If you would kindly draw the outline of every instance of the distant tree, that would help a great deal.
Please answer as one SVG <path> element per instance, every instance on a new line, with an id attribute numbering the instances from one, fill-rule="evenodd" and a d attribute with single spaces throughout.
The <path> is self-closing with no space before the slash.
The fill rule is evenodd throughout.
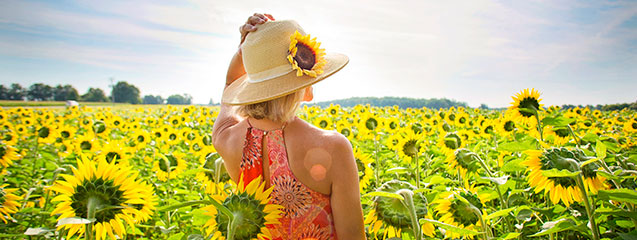
<path id="1" fill-rule="evenodd" d="M 0 100 L 7 100 L 8 98 L 9 88 L 7 88 L 3 85 L 0 85 Z"/>
<path id="2" fill-rule="evenodd" d="M 120 81 L 114 86 L 111 95 L 112 93 L 113 100 L 114 102 L 125 103 L 137 104 L 141 102 L 140 99 L 140 93 L 139 89 L 135 86 L 126 82 L 122 81 Z"/>
<path id="3" fill-rule="evenodd" d="M 180 105 L 187 104 L 191 104 L 192 100 L 192 96 L 188 95 L 190 94 L 177 95 L 179 94 L 175 94 L 168 97 L 166 103 L 169 104 Z"/>
<path id="4" fill-rule="evenodd" d="M 53 89 L 51 86 L 41 83 L 37 83 L 30 86 L 27 92 L 27 97 L 29 100 L 42 101 L 51 100 L 53 97 Z"/>
<path id="5" fill-rule="evenodd" d="M 151 95 L 145 95 L 143 99 L 143 104 L 162 104 L 164 103 L 164 99 L 159 95 L 155 96 Z"/>
<path id="6" fill-rule="evenodd" d="M 82 95 L 81 98 L 82 101 L 93 102 L 106 102 L 110 100 L 106 97 L 106 96 L 103 90 L 99 88 L 89 88 L 86 94 Z"/>
<path id="7" fill-rule="evenodd" d="M 481 109 L 489 109 L 488 105 L 487 105 L 483 103 L 484 104 L 482 104 L 478 107 Z"/>
<path id="8" fill-rule="evenodd" d="M 79 95 L 77 91 L 74 87 L 70 85 L 66 85 L 62 86 L 63 85 L 57 85 L 53 91 L 53 99 L 57 101 L 75 100 L 79 100 Z"/>
<path id="9" fill-rule="evenodd" d="M 26 89 L 24 89 L 21 85 L 17 83 L 12 83 L 11 86 L 7 95 L 7 99 L 10 100 L 24 100 L 24 98 L 26 94 Z"/>

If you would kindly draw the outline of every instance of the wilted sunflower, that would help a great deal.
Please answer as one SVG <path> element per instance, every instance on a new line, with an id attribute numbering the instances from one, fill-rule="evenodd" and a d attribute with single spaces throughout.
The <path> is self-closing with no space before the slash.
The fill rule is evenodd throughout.
<path id="1" fill-rule="evenodd" d="M 135 224 L 149 218 L 155 208 L 156 200 L 151 186 L 137 179 L 137 172 L 129 167 L 103 161 L 95 162 L 83 155 L 77 159 L 77 168 L 72 168 L 73 175 L 63 174 L 59 175 L 65 180 L 58 180 L 50 189 L 58 193 L 51 202 L 59 202 L 50 215 L 55 215 L 59 214 L 58 221 L 65 218 L 76 217 L 87 219 L 94 218 L 93 229 L 96 239 L 106 239 L 107 234 L 113 240 L 117 239 L 116 234 L 121 240 L 127 233 L 125 225 L 126 223 L 134 233 Z M 66 224 L 58 226 L 58 230 L 64 229 L 68 230 L 67 239 L 77 234 L 82 235 L 86 230 L 86 224 Z M 89 216 L 89 211 L 95 215 Z"/>
<path id="2" fill-rule="evenodd" d="M 581 202 L 583 198 L 575 180 L 569 177 L 548 177 L 544 176 L 543 172 L 551 169 L 564 170 L 572 170 L 567 159 L 571 159 L 581 162 L 585 161 L 586 157 L 582 151 L 577 149 L 573 150 L 568 150 L 564 148 L 555 148 L 544 151 L 534 150 L 526 151 L 527 159 L 520 164 L 527 166 L 528 175 L 527 180 L 531 186 L 535 188 L 535 194 L 543 190 L 549 197 L 554 204 L 556 204 L 561 201 L 567 206 L 574 202 Z M 598 190 L 606 188 L 605 179 L 595 171 L 600 167 L 595 163 L 591 163 L 582 167 L 583 180 L 586 191 L 596 194 Z"/>
<path id="3" fill-rule="evenodd" d="M 230 211 L 235 216 L 240 216 L 242 221 L 237 224 L 234 239 L 260 239 L 258 240 L 272 239 L 272 235 L 268 229 L 268 225 L 280 224 L 279 219 L 282 215 L 281 206 L 276 204 L 270 204 L 270 194 L 273 188 L 264 189 L 266 184 L 258 177 L 246 185 L 243 181 L 243 177 L 240 177 L 240 181 L 237 186 L 235 192 L 229 195 L 222 193 L 212 196 L 213 200 L 217 201 Z M 212 239 L 227 239 L 229 219 L 228 216 L 221 212 L 213 205 L 208 206 L 201 208 L 207 212 L 203 214 L 212 217 L 203 225 L 206 234 L 212 235 Z"/>
<path id="4" fill-rule="evenodd" d="M 542 104 L 540 104 L 540 94 L 537 90 L 533 89 L 525 89 L 518 93 L 512 97 L 513 101 L 509 109 L 513 110 L 514 117 L 520 121 L 526 123 L 533 121 L 534 116 L 533 112 L 537 112 L 542 111 Z"/>
<path id="5" fill-rule="evenodd" d="M 316 42 L 316 37 L 312 39 L 310 35 L 303 35 L 297 31 L 292 35 L 290 37 L 290 42 L 287 59 L 292 65 L 293 70 L 297 71 L 296 75 L 298 76 L 307 75 L 314 78 L 323 73 L 323 67 L 327 62 L 324 57 L 325 55 L 325 50 L 320 48 L 320 42 Z"/>
<path id="6" fill-rule="evenodd" d="M 21 198 L 13 193 L 18 189 L 10 188 L 5 188 L 9 185 L 4 184 L 0 186 L 0 218 L 6 225 L 7 220 L 11 219 L 11 214 L 12 214 L 18 211 L 19 203 L 16 201 Z"/>
<path id="7" fill-rule="evenodd" d="M 470 230 L 478 231 L 482 230 L 480 219 L 474 212 L 473 206 L 485 216 L 484 207 L 485 207 L 484 203 L 483 196 L 478 194 L 474 188 L 470 187 L 467 189 L 457 189 L 459 190 L 445 192 L 438 195 L 437 199 L 431 203 L 436 206 L 434 208 L 438 217 L 438 221 L 451 225 Z M 458 233 L 450 231 L 445 232 L 446 237 L 457 239 L 465 236 Z M 467 202 L 461 200 L 460 197 L 464 198 Z"/>
<path id="8" fill-rule="evenodd" d="M 372 177 L 374 173 L 370 166 L 372 160 L 369 155 L 364 153 L 358 148 L 357 147 L 354 151 L 354 155 L 356 162 L 358 170 L 360 190 L 362 192 L 364 192 L 364 190 L 369 184 L 370 180 Z"/>

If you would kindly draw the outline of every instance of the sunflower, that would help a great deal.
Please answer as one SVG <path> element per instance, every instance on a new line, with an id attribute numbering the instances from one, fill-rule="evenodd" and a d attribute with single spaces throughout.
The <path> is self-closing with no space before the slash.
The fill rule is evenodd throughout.
<path id="1" fill-rule="evenodd" d="M 496 132 L 497 132 L 499 136 L 503 136 L 506 137 L 511 136 L 516 129 L 516 125 L 515 124 L 514 119 L 512 119 L 510 115 L 506 114 L 502 117 L 497 120 L 496 121 Z"/>
<path id="2" fill-rule="evenodd" d="M 18 135 L 17 135 L 10 130 L 6 129 L 8 130 L 0 131 L 1 135 L 0 136 L 0 141 L 8 145 L 12 145 L 13 146 L 17 144 L 19 139 Z"/>
<path id="3" fill-rule="evenodd" d="M 1 141 L 0 142 L 0 170 L 3 166 L 5 168 L 12 164 L 13 160 L 18 160 L 20 157 L 19 152 L 18 154 L 17 149 Z"/>
<path id="4" fill-rule="evenodd" d="M 457 189 L 459 190 L 445 192 L 438 195 L 437 199 L 432 202 L 432 205 L 435 205 L 434 209 L 439 221 L 451 225 L 470 230 L 481 231 L 481 225 L 480 218 L 475 214 L 473 209 L 474 207 L 482 213 L 485 206 L 482 195 L 477 194 L 477 192 L 472 186 L 467 189 Z M 458 233 L 450 231 L 445 232 L 446 237 L 457 239 L 464 236 Z M 462 198 L 467 201 L 461 201 Z"/>
<path id="5" fill-rule="evenodd" d="M 354 134 L 351 128 L 345 123 L 343 123 L 347 121 L 339 121 L 339 123 L 337 125 L 337 131 L 347 138 L 351 141 L 354 137 Z"/>
<path id="6" fill-rule="evenodd" d="M 155 208 L 156 199 L 152 194 L 154 190 L 150 185 L 137 179 L 137 172 L 129 167 L 103 161 L 95 162 L 83 155 L 77 159 L 77 168 L 72 168 L 73 175 L 63 174 L 59 175 L 65 180 L 58 180 L 50 189 L 58 194 L 51 202 L 59 202 L 51 213 L 52 216 L 59 214 L 58 221 L 65 218 L 76 217 L 87 219 L 94 218 L 93 229 L 96 239 L 106 239 L 107 234 L 112 239 L 123 238 L 127 233 L 125 223 L 134 232 L 135 224 L 149 218 Z M 58 226 L 58 230 L 64 229 L 68 230 L 67 239 L 77 234 L 82 235 L 86 230 L 85 224 L 65 224 Z"/>
<path id="7" fill-rule="evenodd" d="M 512 97 L 513 101 L 509 109 L 513 110 L 514 117 L 520 121 L 525 123 L 533 121 L 532 117 L 535 115 L 534 112 L 542 111 L 542 104 L 540 104 L 540 94 L 537 90 L 533 89 L 524 89 L 524 90 Z"/>
<path id="8" fill-rule="evenodd" d="M 282 206 L 270 203 L 272 188 L 265 189 L 265 184 L 259 176 L 248 184 L 244 184 L 242 176 L 234 193 L 227 196 L 223 193 L 211 197 L 220 203 L 235 216 L 240 216 L 241 222 L 237 223 L 234 239 L 272 239 L 271 233 L 268 229 L 268 225 L 280 224 L 279 219 L 282 213 L 281 210 Z M 206 211 L 204 214 L 211 217 L 203 226 L 207 234 L 212 235 L 212 239 L 224 239 L 228 236 L 222 236 L 228 231 L 229 218 L 226 214 L 220 213 L 216 206 L 211 205 L 201 208 Z"/>
<path id="9" fill-rule="evenodd" d="M 313 122 L 315 126 L 316 126 L 322 129 L 329 130 L 333 128 L 333 123 L 331 118 L 325 116 L 321 116 L 316 118 L 315 118 Z"/>
<path id="10" fill-rule="evenodd" d="M 635 119 L 631 119 L 627 121 L 626 121 L 623 126 L 623 130 L 626 132 L 631 133 L 637 133 L 637 120 Z"/>
<path id="11" fill-rule="evenodd" d="M 6 224 L 8 223 L 7 220 L 11 219 L 11 214 L 18 212 L 19 203 L 16 201 L 21 198 L 13 193 L 18 189 L 10 188 L 5 188 L 9 185 L 4 184 L 0 186 L 0 219 Z"/>
<path id="12" fill-rule="evenodd" d="M 99 141 L 97 141 L 95 136 L 92 133 L 88 132 L 83 135 L 82 135 L 74 141 L 76 150 L 77 152 L 81 152 L 85 151 L 90 152 L 94 152 L 100 149 L 100 145 Z"/>
<path id="13" fill-rule="evenodd" d="M 528 175 L 527 180 L 530 186 L 535 188 L 535 194 L 543 190 L 555 205 L 561 201 L 567 206 L 574 202 L 582 202 L 582 197 L 580 189 L 577 185 L 575 180 L 569 177 L 547 177 L 542 173 L 550 169 L 564 170 L 562 169 L 570 170 L 570 163 L 565 160 L 570 159 L 578 161 L 586 160 L 586 157 L 582 151 L 578 149 L 570 150 L 563 148 L 555 148 L 544 151 L 534 150 L 526 151 L 527 159 L 520 164 L 527 166 Z M 596 194 L 598 190 L 607 188 L 604 176 L 598 175 L 596 171 L 599 167 L 596 163 L 591 163 L 581 168 L 583 176 L 584 187 L 586 191 Z"/>
<path id="14" fill-rule="evenodd" d="M 99 160 L 104 160 L 110 163 L 110 162 L 114 161 L 118 164 L 122 163 L 123 164 L 128 164 L 129 155 L 128 151 L 128 147 L 119 141 L 113 140 L 103 145 L 98 155 L 97 156 Z"/>
<path id="15" fill-rule="evenodd" d="M 448 153 L 452 153 L 457 149 L 464 147 L 465 143 L 465 142 L 458 132 L 450 132 L 445 134 L 445 136 L 439 139 L 438 145 L 443 153 L 448 154 Z"/>
<path id="16" fill-rule="evenodd" d="M 152 169 L 152 171 L 156 173 L 157 178 L 161 181 L 166 181 L 169 179 L 174 179 L 182 172 L 186 169 L 187 165 L 186 161 L 184 160 L 185 154 L 181 153 L 177 151 L 173 151 L 172 153 L 166 154 L 157 153 L 159 157 L 156 159 Z M 160 152 L 169 152 L 167 148 L 163 148 Z"/>
<path id="17" fill-rule="evenodd" d="M 131 138 L 132 146 L 133 146 L 137 149 L 142 149 L 144 148 L 150 143 L 151 139 L 149 132 L 148 132 L 144 130 L 141 130 L 137 129 L 139 130 L 134 130 L 132 134 L 131 133 Z"/>
<path id="18" fill-rule="evenodd" d="M 60 125 L 56 132 L 60 133 L 58 137 L 62 139 L 62 141 L 64 141 L 71 140 L 75 138 L 75 134 L 77 130 L 69 125 Z"/>
<path id="19" fill-rule="evenodd" d="M 51 144 L 55 142 L 58 136 L 58 133 L 52 126 L 48 125 L 44 125 L 39 127 L 38 127 L 36 131 L 36 136 L 38 139 L 38 143 L 47 144 Z"/>
<path id="20" fill-rule="evenodd" d="M 297 71 L 297 76 L 307 75 L 314 78 L 323 73 L 323 67 L 327 62 L 324 57 L 325 55 L 325 50 L 320 48 L 320 42 L 317 42 L 315 37 L 313 40 L 309 34 L 304 36 L 297 31 L 289 37 L 291 41 L 289 47 L 287 59 L 292 65 L 293 70 Z"/>
<path id="21" fill-rule="evenodd" d="M 400 199 L 376 196 L 372 199 L 373 203 L 373 207 L 365 217 L 365 224 L 369 226 L 368 232 L 374 235 L 380 233 L 382 227 L 384 237 L 391 233 L 394 234 L 407 231 L 407 232 L 411 232 L 411 221 L 410 214 L 411 210 L 406 207 Z M 416 187 L 407 182 L 396 180 L 392 180 L 387 182 L 386 182 L 377 189 L 377 191 L 396 193 L 403 190 L 408 190 L 415 191 Z M 427 201 L 423 195 L 418 192 L 413 195 L 413 201 L 417 218 L 421 218 L 427 215 Z"/>
<path id="22" fill-rule="evenodd" d="M 358 170 L 360 189 L 361 192 L 365 192 L 363 191 L 369 184 L 370 180 L 374 174 L 373 171 L 370 166 L 372 160 L 369 155 L 364 153 L 358 148 L 357 147 L 354 151 L 354 157 L 355 157 Z"/>
<path id="23" fill-rule="evenodd" d="M 448 172 L 455 175 L 458 172 L 463 179 L 467 179 L 471 176 L 476 175 L 478 170 L 480 167 L 479 163 L 474 160 L 471 156 L 472 152 L 464 148 L 460 148 L 452 152 L 446 154 L 447 168 Z"/>
<path id="24" fill-rule="evenodd" d="M 423 138 L 422 134 L 415 134 L 411 129 L 407 129 L 402 131 L 401 138 L 397 146 L 399 158 L 400 157 L 404 163 L 409 163 L 418 155 L 424 153 L 424 147 L 422 147 L 422 138 Z"/>

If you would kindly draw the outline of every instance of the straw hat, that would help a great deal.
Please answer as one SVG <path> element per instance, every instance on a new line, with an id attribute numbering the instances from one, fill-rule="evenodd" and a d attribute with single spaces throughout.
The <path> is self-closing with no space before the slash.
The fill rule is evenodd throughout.
<path id="1" fill-rule="evenodd" d="M 257 31 L 249 33 L 241 47 L 244 67 L 247 73 L 236 80 L 224 90 L 222 98 L 223 103 L 234 105 L 244 105 L 263 102 L 281 97 L 313 84 L 333 74 L 343 68 L 349 61 L 348 57 L 342 54 L 332 53 L 323 53 L 322 49 L 318 51 L 318 45 L 306 35 L 302 28 L 293 19 L 283 21 L 268 21 L 258 26 Z M 298 42 L 310 42 L 304 46 L 299 46 Z M 315 47 L 314 51 L 310 51 L 311 47 Z M 310 48 L 306 47 L 311 44 Z"/>

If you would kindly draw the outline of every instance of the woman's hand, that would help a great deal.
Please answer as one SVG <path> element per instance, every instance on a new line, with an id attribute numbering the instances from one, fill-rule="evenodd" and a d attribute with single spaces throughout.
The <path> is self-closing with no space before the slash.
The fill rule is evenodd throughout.
<path id="1" fill-rule="evenodd" d="M 253 16 L 249 17 L 245 24 L 240 27 L 241 38 L 240 45 L 244 42 L 246 37 L 249 32 L 253 32 L 257 30 L 257 25 L 262 24 L 269 20 L 275 20 L 273 16 L 269 14 L 264 14 L 254 13 Z"/>
<path id="2" fill-rule="evenodd" d="M 241 38 L 238 51 L 236 52 L 231 61 L 227 72 L 226 83 L 226 87 L 237 79 L 242 76 L 246 73 L 243 64 L 241 50 L 241 45 L 245 40 L 248 33 L 253 32 L 257 30 L 257 26 L 264 23 L 269 20 L 275 20 L 273 16 L 269 14 L 263 14 L 255 13 L 247 19 L 246 23 L 240 27 Z"/>

